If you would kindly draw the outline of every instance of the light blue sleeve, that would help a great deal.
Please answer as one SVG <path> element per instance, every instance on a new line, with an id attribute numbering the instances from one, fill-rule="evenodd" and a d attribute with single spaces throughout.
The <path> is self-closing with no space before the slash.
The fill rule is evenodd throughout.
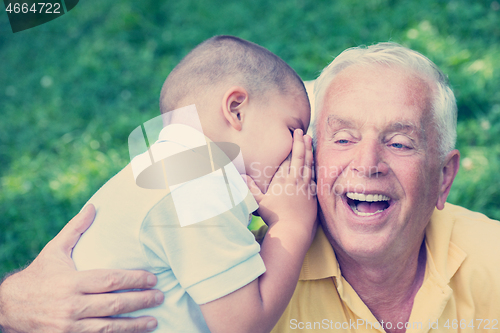
<path id="1" fill-rule="evenodd" d="M 143 224 L 140 236 L 144 252 L 150 264 L 157 272 L 171 270 L 179 283 L 193 299 L 198 304 L 203 304 L 224 296 L 248 284 L 265 272 L 265 267 L 262 259 L 259 254 L 260 248 L 253 235 L 247 228 L 249 214 L 257 207 L 252 195 L 247 191 L 245 199 L 232 208 L 218 215 L 198 223 L 181 227 L 177 218 L 174 202 L 170 194 L 155 205 L 148 214 Z M 207 202 L 203 206 L 203 210 L 212 209 L 220 212 L 220 197 L 227 192 L 227 187 L 221 186 L 217 180 L 212 178 L 208 175 L 204 181 L 209 182 L 214 194 L 205 198 Z M 189 195 L 198 189 L 195 182 L 190 182 L 175 189 L 177 196 Z M 192 207 L 193 211 L 200 207 Z"/>

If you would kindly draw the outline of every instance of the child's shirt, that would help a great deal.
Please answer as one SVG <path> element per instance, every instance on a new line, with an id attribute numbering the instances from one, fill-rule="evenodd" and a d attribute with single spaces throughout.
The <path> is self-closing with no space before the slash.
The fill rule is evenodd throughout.
<path id="1" fill-rule="evenodd" d="M 219 173 L 213 172 L 193 180 L 165 189 L 145 189 L 137 186 L 130 164 L 111 179 L 88 201 L 96 206 L 96 217 L 94 223 L 83 235 L 73 251 L 72 257 L 78 270 L 103 269 L 142 269 L 155 273 L 158 278 L 157 286 L 165 295 L 165 302 L 159 307 L 137 311 L 123 316 L 152 315 L 158 319 L 157 332 L 209 332 L 199 306 L 224 296 L 246 285 L 265 272 L 264 264 L 259 254 L 260 247 L 247 227 L 249 214 L 259 207 L 234 166 L 231 162 L 225 168 L 225 182 L 221 183 Z M 159 140 L 153 145 L 154 149 L 160 149 L 168 155 L 168 151 L 176 152 L 196 148 L 191 145 L 194 137 L 204 135 L 188 126 L 176 124 L 167 126 L 161 131 Z M 190 212 L 196 216 L 213 216 L 203 221 L 181 227 L 178 218 L 178 212 Z M 233 200 L 233 208 L 227 209 L 228 186 L 232 197 L 243 200 Z M 201 203 L 193 206 L 193 201 Z"/>

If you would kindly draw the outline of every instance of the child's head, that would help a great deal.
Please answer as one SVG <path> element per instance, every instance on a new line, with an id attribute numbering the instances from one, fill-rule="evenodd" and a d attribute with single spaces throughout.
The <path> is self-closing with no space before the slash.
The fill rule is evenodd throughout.
<path id="1" fill-rule="evenodd" d="M 160 100 L 160 108 L 163 113 L 191 104 L 196 104 L 205 136 L 214 141 L 226 141 L 235 143 L 241 148 L 247 174 L 253 178 L 262 191 L 266 191 L 269 183 L 278 167 L 291 151 L 293 130 L 299 128 L 306 132 L 310 118 L 310 107 L 306 92 L 302 81 L 292 68 L 276 55 L 260 46 L 233 36 L 216 36 L 204 42 L 191 51 L 172 71 L 163 85 Z"/>

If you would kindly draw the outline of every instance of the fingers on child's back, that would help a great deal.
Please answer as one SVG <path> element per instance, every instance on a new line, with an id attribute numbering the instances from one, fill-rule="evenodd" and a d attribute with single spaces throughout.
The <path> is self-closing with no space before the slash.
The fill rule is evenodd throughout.
<path id="1" fill-rule="evenodd" d="M 144 271 L 137 270 L 133 271 L 123 270 L 91 270 L 79 272 L 79 276 L 81 281 L 80 285 L 80 292 L 85 293 L 101 293 L 127 289 L 144 289 L 151 288 L 156 284 L 157 280 L 156 276 L 154 274 Z"/>
<path id="2" fill-rule="evenodd" d="M 142 291 L 132 291 L 120 293 L 111 293 L 88 295 L 86 297 L 86 306 L 82 307 L 83 311 L 80 315 L 81 318 L 104 317 L 128 313 L 141 309 L 154 307 L 160 305 L 164 300 L 164 296 L 162 292 L 158 290 L 146 290 Z"/>
<path id="3" fill-rule="evenodd" d="M 157 325 L 156 319 L 149 317 L 140 317 L 136 318 L 90 318 L 83 320 L 77 321 L 71 331 L 75 333 L 82 332 L 88 332 L 129 333 L 135 333 L 152 332 Z"/>
<path id="4" fill-rule="evenodd" d="M 89 204 L 78 214 L 70 221 L 66 225 L 54 239 L 50 242 L 51 248 L 59 250 L 63 250 L 67 255 L 70 255 L 71 251 L 76 244 L 80 237 L 88 228 L 92 223 L 95 216 L 95 209 L 93 205 Z"/>

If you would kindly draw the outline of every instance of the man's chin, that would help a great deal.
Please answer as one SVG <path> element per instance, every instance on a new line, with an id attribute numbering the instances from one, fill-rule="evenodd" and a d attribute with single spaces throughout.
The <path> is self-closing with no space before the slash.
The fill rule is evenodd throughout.
<path id="1" fill-rule="evenodd" d="M 384 258 L 390 246 L 390 240 L 388 236 L 383 233 L 371 234 L 359 234 L 345 233 L 347 234 L 335 236 L 338 240 L 332 244 L 335 250 L 343 252 L 350 258 L 357 260 L 368 260 L 371 262 L 376 261 L 380 258 Z"/>

